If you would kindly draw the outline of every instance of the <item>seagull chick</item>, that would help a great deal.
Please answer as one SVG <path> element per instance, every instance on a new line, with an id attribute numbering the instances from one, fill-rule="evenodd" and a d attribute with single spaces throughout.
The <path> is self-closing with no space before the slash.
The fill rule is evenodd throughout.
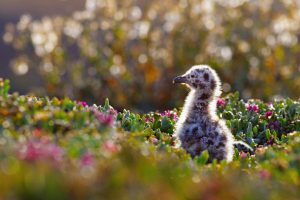
<path id="1" fill-rule="evenodd" d="M 224 120 L 219 119 L 216 113 L 216 104 L 217 97 L 219 97 L 221 93 L 220 84 L 220 79 L 215 71 L 207 65 L 197 65 L 188 70 L 184 75 L 178 76 L 173 80 L 173 83 L 179 83 L 186 84 L 191 90 L 185 102 L 182 112 L 176 125 L 175 136 L 177 136 L 181 142 L 181 146 L 193 157 L 201 154 L 205 150 L 207 150 L 209 154 L 209 158 L 208 162 L 212 162 L 215 158 L 218 162 L 222 160 L 232 161 L 234 150 L 234 145 L 245 147 L 247 149 L 252 150 L 250 146 L 240 141 L 234 141 L 232 134 L 226 125 Z"/>

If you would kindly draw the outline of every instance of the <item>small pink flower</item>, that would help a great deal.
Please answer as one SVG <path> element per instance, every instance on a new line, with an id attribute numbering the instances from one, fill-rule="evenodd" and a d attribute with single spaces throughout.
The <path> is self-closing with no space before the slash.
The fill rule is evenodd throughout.
<path id="1" fill-rule="evenodd" d="M 117 117 L 118 111 L 111 107 L 109 110 L 109 114 L 115 117 L 116 115 Z"/>
<path id="2" fill-rule="evenodd" d="M 178 117 L 177 113 L 171 110 L 167 110 L 161 113 L 162 118 L 163 117 L 166 116 L 176 121 L 177 121 Z"/>
<path id="3" fill-rule="evenodd" d="M 39 151 L 40 147 L 40 145 L 36 144 L 33 142 L 29 141 L 28 143 L 21 147 L 20 152 L 19 150 L 19 154 L 20 158 L 28 161 L 34 161 L 38 159 L 41 155 L 41 152 Z"/>
<path id="4" fill-rule="evenodd" d="M 102 123 L 108 125 L 112 125 L 114 121 L 113 118 L 113 116 L 108 114 L 102 113 L 100 113 L 97 117 L 98 120 Z"/>
<path id="5" fill-rule="evenodd" d="M 104 142 L 102 146 L 104 150 L 108 151 L 109 152 L 113 153 L 118 151 L 118 148 L 116 144 L 115 146 L 115 143 L 113 141 L 109 140 L 105 142 Z"/>
<path id="6" fill-rule="evenodd" d="M 41 159 L 49 159 L 55 161 L 59 161 L 61 160 L 63 155 L 63 151 L 60 147 L 55 144 L 50 143 L 46 143 L 40 140 L 36 141 L 32 141 L 34 140 L 30 141 L 29 141 L 21 146 L 19 153 L 20 158 L 29 161 L 35 161 Z"/>
<path id="7" fill-rule="evenodd" d="M 92 111 L 99 122 L 106 125 L 112 126 L 114 122 L 115 115 L 108 113 L 106 113 L 102 112 L 95 108 L 93 108 Z"/>
<path id="8" fill-rule="evenodd" d="M 150 123 L 154 122 L 154 118 L 152 117 L 146 117 L 145 120 L 146 123 Z"/>
<path id="9" fill-rule="evenodd" d="M 217 105 L 220 106 L 224 106 L 226 102 L 225 101 L 224 99 L 220 98 L 218 98 L 217 101 Z"/>
<path id="10" fill-rule="evenodd" d="M 84 166 L 88 166 L 92 165 L 94 161 L 94 157 L 91 153 L 87 152 L 83 154 L 80 159 L 82 165 Z"/>
<path id="11" fill-rule="evenodd" d="M 57 161 L 61 160 L 63 155 L 63 151 L 60 147 L 55 144 L 48 144 L 44 149 L 44 153 L 43 151 L 44 156 L 52 159 Z"/>
<path id="12" fill-rule="evenodd" d="M 247 153 L 246 153 L 242 151 L 240 153 L 239 151 L 240 158 L 245 159 L 243 158 L 247 158 Z"/>
<path id="13" fill-rule="evenodd" d="M 268 118 L 268 117 L 272 116 L 273 112 L 271 111 L 266 111 L 265 114 L 266 117 Z"/>
<path id="14" fill-rule="evenodd" d="M 268 179 L 271 178 L 271 173 L 267 170 L 263 169 L 265 170 L 261 170 L 259 173 L 260 177 L 264 179 Z"/>
<path id="15" fill-rule="evenodd" d="M 151 140 L 152 144 L 157 145 L 158 143 L 158 139 L 156 138 L 151 138 Z"/>
<path id="16" fill-rule="evenodd" d="M 88 107 L 88 106 L 87 102 L 83 101 L 77 101 L 77 104 L 83 106 L 84 107 Z"/>
<path id="17" fill-rule="evenodd" d="M 259 109 L 258 105 L 254 104 L 248 104 L 247 102 L 246 107 L 248 111 L 254 110 L 252 111 L 257 112 L 259 111 Z"/>
<path id="18" fill-rule="evenodd" d="M 32 103 L 34 100 L 34 98 L 32 97 L 28 97 L 27 101 L 28 99 L 28 103 Z"/>

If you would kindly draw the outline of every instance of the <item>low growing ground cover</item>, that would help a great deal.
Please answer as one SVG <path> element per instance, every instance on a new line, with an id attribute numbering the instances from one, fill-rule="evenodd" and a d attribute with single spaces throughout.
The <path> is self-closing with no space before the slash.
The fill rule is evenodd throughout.
<path id="1" fill-rule="evenodd" d="M 253 156 L 236 150 L 233 162 L 205 164 L 208 158 L 207 152 L 193 159 L 181 148 L 176 147 L 176 140 L 172 135 L 180 110 L 171 110 L 141 114 L 132 113 L 128 110 L 117 111 L 110 105 L 108 99 L 102 106 L 88 105 L 84 102 L 76 101 L 67 98 L 62 99 L 43 97 L 22 96 L 9 93 L 9 81 L 0 79 L 0 199 L 300 199 L 300 101 L 288 99 L 266 103 L 259 100 L 250 100 L 246 102 L 240 99 L 237 93 L 218 99 L 218 115 L 226 120 L 236 139 L 245 141 L 257 150 Z"/>

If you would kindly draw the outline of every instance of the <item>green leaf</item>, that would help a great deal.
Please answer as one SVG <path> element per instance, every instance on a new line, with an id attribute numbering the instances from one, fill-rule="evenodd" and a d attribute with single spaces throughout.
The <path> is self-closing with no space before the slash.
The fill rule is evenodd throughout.
<path id="1" fill-rule="evenodd" d="M 110 105 L 109 100 L 107 97 L 105 100 L 104 109 L 105 111 L 109 110 L 111 106 Z"/>
<path id="2" fill-rule="evenodd" d="M 167 133 L 172 134 L 173 132 L 173 127 L 172 122 L 169 118 L 165 116 L 165 117 L 162 118 L 161 125 L 161 131 Z"/>
<path id="3" fill-rule="evenodd" d="M 234 118 L 234 116 L 232 112 L 230 111 L 225 111 L 222 116 L 224 119 L 229 120 Z"/>
<path id="4" fill-rule="evenodd" d="M 258 132 L 258 126 L 257 125 L 253 127 L 253 132 L 256 136 Z"/>
<path id="5" fill-rule="evenodd" d="M 7 96 L 10 89 L 10 81 L 9 80 L 5 80 L 4 82 L 4 86 L 3 91 L 4 89 L 4 95 Z"/>
<path id="6" fill-rule="evenodd" d="M 195 159 L 197 164 L 200 165 L 205 165 L 207 162 L 209 158 L 209 154 L 207 150 L 206 150 L 202 152 L 201 155 L 196 157 Z"/>
<path id="7" fill-rule="evenodd" d="M 150 128 L 148 128 L 144 130 L 145 137 L 146 135 L 147 137 L 155 134 L 155 132 Z"/>
<path id="8" fill-rule="evenodd" d="M 268 141 L 269 140 L 271 139 L 271 133 L 269 129 L 267 129 L 266 128 L 265 135 Z"/>

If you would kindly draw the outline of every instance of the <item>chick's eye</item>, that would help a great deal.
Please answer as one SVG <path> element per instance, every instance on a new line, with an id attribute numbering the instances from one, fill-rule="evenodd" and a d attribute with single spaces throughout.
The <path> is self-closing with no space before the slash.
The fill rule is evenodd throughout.
<path id="1" fill-rule="evenodd" d="M 192 75 L 191 74 L 191 78 L 194 78 L 196 76 Z"/>

